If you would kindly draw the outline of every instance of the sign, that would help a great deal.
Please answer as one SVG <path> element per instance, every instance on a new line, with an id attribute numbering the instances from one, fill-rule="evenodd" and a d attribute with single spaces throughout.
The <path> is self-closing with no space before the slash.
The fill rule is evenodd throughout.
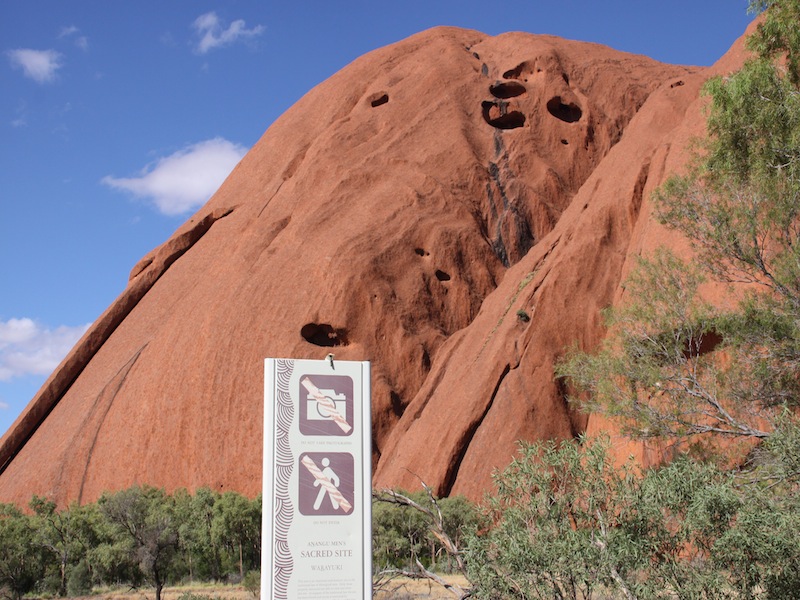
<path id="1" fill-rule="evenodd" d="M 371 453 L 370 362 L 336 361 L 331 356 L 324 360 L 265 359 L 265 385 L 261 600 L 365 600 L 372 597 L 371 532 Z"/>

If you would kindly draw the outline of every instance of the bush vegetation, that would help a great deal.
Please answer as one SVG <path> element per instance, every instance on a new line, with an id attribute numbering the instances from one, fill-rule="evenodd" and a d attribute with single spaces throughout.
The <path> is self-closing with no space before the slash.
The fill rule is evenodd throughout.
<path id="1" fill-rule="evenodd" d="M 25 511 L 10 504 L 0 504 L 0 597 L 18 600 L 28 593 L 62 596 L 88 595 L 94 588 L 151 586 L 159 599 L 164 586 L 195 582 L 240 583 L 256 598 L 260 585 L 261 549 L 261 497 L 251 500 L 234 492 L 218 493 L 204 487 L 192 494 L 180 489 L 170 496 L 159 488 L 135 486 L 118 492 L 105 494 L 95 503 L 79 506 L 75 504 L 61 510 L 48 500 L 34 496 Z M 374 564 L 381 570 L 414 571 L 417 558 L 428 568 L 444 571 L 453 570 L 454 556 L 430 530 L 424 514 L 405 506 L 376 502 L 374 512 Z M 478 521 L 475 507 L 462 498 L 439 500 L 448 535 L 458 542 L 468 527 Z M 427 495 L 418 493 L 409 495 L 425 506 L 433 506 Z"/>
<path id="2" fill-rule="evenodd" d="M 182 489 L 170 496 L 161 489 L 135 486 L 126 490 L 105 494 L 95 503 L 79 506 L 75 504 L 59 511 L 51 501 L 34 496 L 25 512 L 13 505 L 0 505 L 0 596 L 16 600 L 29 593 L 65 596 L 84 595 L 99 586 L 153 586 L 158 600 L 164 585 L 192 581 L 241 581 L 245 572 L 260 568 L 261 499 L 250 500 L 234 492 L 218 493 L 203 487 L 193 495 Z"/>

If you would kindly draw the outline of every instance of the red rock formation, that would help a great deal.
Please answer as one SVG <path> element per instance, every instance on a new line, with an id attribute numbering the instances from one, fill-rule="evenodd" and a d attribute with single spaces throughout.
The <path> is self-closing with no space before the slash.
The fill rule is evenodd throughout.
<path id="1" fill-rule="evenodd" d="M 144 482 L 168 488 L 210 486 L 255 495 L 260 490 L 263 357 L 321 358 L 334 346 L 337 359 L 372 360 L 375 484 L 416 487 L 419 475 L 439 493 L 463 493 L 476 498 L 489 486 L 491 470 L 510 461 L 516 440 L 570 436 L 586 427 L 586 417 L 569 412 L 552 373 L 552 362 L 574 341 L 590 347 L 603 335 L 598 310 L 620 298 L 620 281 L 629 261 L 659 233 L 648 214 L 646 196 L 685 156 L 687 137 L 703 130 L 697 90 L 712 71 L 663 64 L 596 45 L 518 33 L 489 37 L 477 32 L 439 27 L 364 56 L 315 88 L 270 127 L 207 205 L 133 269 L 128 288 L 83 337 L 0 443 L 0 501 L 26 502 L 34 492 L 60 502 L 95 500 L 102 491 Z"/>

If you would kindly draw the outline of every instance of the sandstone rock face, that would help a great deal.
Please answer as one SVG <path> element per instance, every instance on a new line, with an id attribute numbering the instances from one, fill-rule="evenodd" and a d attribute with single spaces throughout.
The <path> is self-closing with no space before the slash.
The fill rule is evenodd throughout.
<path id="1" fill-rule="evenodd" d="M 591 348 L 604 333 L 598 310 L 621 299 L 621 280 L 632 258 L 655 239 L 668 238 L 649 217 L 647 194 L 685 160 L 687 140 L 703 131 L 698 89 L 712 70 L 666 65 L 596 45 L 520 33 L 490 37 L 474 31 L 439 27 L 364 56 L 312 90 L 269 128 L 207 205 L 132 270 L 128 287 L 56 370 L 0 444 L 0 501 L 27 502 L 34 492 L 63 503 L 93 501 L 103 492 L 143 482 L 168 488 L 208 486 L 256 495 L 261 487 L 263 364 L 264 357 L 322 358 L 332 350 L 338 360 L 372 360 L 374 485 L 419 488 L 418 476 L 441 494 L 465 494 L 476 499 L 489 488 L 491 472 L 511 460 L 516 440 L 572 436 L 587 427 L 587 418 L 569 410 L 551 369 L 555 359 L 573 342 Z M 717 71 L 737 65 L 739 49 Z"/>

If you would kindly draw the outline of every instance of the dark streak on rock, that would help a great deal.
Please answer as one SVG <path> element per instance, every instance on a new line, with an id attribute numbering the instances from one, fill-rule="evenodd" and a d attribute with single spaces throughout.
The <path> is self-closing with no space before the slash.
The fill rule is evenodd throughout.
<path id="1" fill-rule="evenodd" d="M 457 478 L 462 463 L 468 449 L 478 429 L 485 419 L 492 407 L 495 399 L 503 381 L 510 371 L 510 365 L 506 364 L 481 415 L 467 427 L 458 441 L 455 446 L 459 452 L 449 466 L 443 478 L 442 488 L 439 492 L 440 497 L 445 497 L 449 496 Z"/>

